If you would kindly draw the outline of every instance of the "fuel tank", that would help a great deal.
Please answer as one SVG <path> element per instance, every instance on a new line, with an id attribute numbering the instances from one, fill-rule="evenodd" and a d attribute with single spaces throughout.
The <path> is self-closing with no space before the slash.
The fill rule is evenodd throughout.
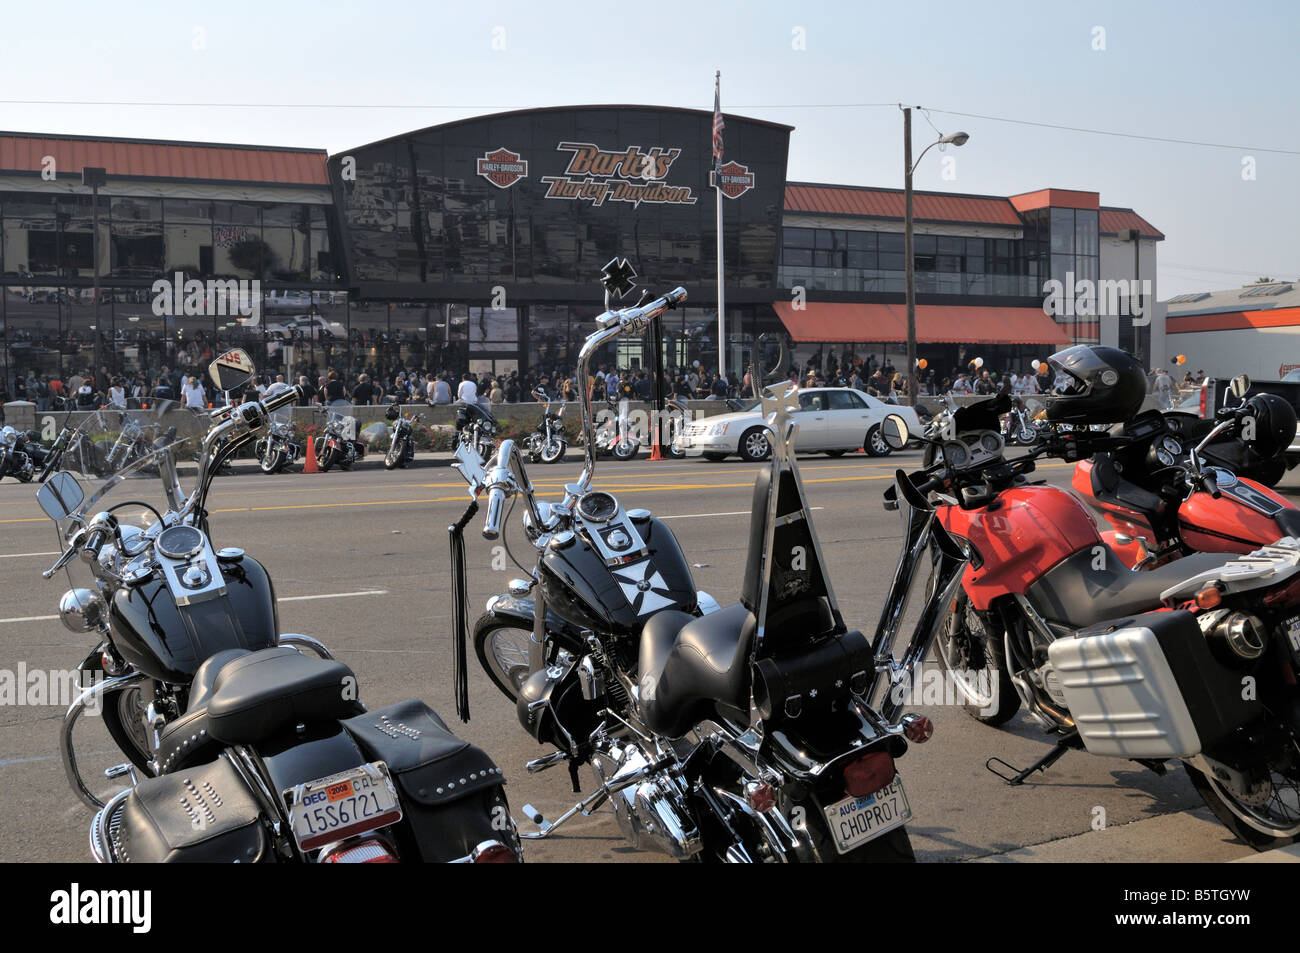
<path id="1" fill-rule="evenodd" d="M 1218 470 L 1219 500 L 1199 489 L 1180 506 L 1178 517 L 1180 535 L 1188 546 L 1196 551 L 1211 552 L 1247 553 L 1287 535 L 1296 535 L 1296 529 L 1300 527 L 1300 512 L 1286 499 L 1260 483 L 1246 478 L 1235 477 L 1223 470 Z"/>
<path id="2" fill-rule="evenodd" d="M 1058 563 L 1081 549 L 1102 544 L 1096 525 L 1086 508 L 1068 491 L 1052 485 L 1017 487 L 1004 491 L 988 506 L 966 511 L 957 506 L 940 507 L 938 514 L 943 526 L 951 533 L 969 540 L 980 554 L 965 570 L 963 586 L 974 607 L 985 611 L 996 597 L 1010 593 L 1024 593 L 1031 584 Z"/>
<path id="3" fill-rule="evenodd" d="M 576 627 L 627 635 L 638 634 L 646 618 L 662 609 L 695 610 L 697 594 L 687 562 L 671 530 L 659 520 L 652 518 L 634 523 L 650 552 L 650 557 L 608 567 L 599 553 L 580 535 L 575 535 L 566 547 L 547 546 L 539 565 L 539 577 L 548 608 Z"/>
<path id="4" fill-rule="evenodd" d="M 278 644 L 278 619 L 273 586 L 269 576 L 261 564 L 247 555 L 239 560 L 220 562 L 227 589 L 227 595 L 186 606 L 177 606 L 165 582 L 156 575 L 140 584 L 124 586 L 116 592 L 110 607 L 110 621 L 116 646 L 125 660 L 154 679 L 181 684 L 189 682 L 198 666 L 213 654 L 231 648 L 262 649 Z"/>
<path id="5" fill-rule="evenodd" d="M 1093 491 L 1092 482 L 1092 472 L 1093 464 L 1091 460 L 1085 460 L 1076 464 L 1073 470 L 1071 484 L 1074 491 L 1110 525 L 1115 532 L 1126 534 L 1135 538 L 1146 538 L 1154 547 L 1159 535 L 1152 526 L 1148 515 L 1137 509 L 1123 506 L 1117 503 L 1098 499 Z"/>

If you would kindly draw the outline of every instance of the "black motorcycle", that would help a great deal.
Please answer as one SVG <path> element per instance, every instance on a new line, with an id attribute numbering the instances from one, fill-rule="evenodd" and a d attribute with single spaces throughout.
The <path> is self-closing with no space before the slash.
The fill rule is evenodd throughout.
<path id="1" fill-rule="evenodd" d="M 9 475 L 21 482 L 30 482 L 38 473 L 39 468 L 43 467 L 48 453 L 40 444 L 40 434 L 37 430 L 21 431 L 11 426 L 4 426 L 0 431 L 0 480 Z"/>
<path id="2" fill-rule="evenodd" d="M 724 608 L 694 586 L 689 565 L 669 527 L 645 509 L 628 509 L 610 493 L 591 488 L 595 462 L 590 406 L 583 406 L 587 434 L 585 470 L 557 505 L 537 499 L 514 441 L 503 441 L 489 470 L 462 447 L 456 457 L 474 502 L 451 530 L 458 714 L 468 718 L 467 641 L 471 638 L 485 672 L 515 707 L 518 721 L 533 738 L 557 750 L 528 764 L 531 773 L 565 763 L 578 790 L 578 767 L 589 763 L 596 774 L 596 790 L 551 823 L 529 804 L 522 810 L 540 829 L 521 836 L 542 839 L 609 800 L 623 834 L 634 846 L 661 851 L 676 859 L 730 862 L 858 862 L 914 859 L 905 827 L 912 813 L 894 761 L 933 730 L 926 717 L 900 712 L 901 700 L 884 690 L 908 674 L 926 652 L 967 561 L 955 542 L 938 526 L 926 501 L 907 484 L 904 549 L 874 640 L 846 626 L 837 607 L 794 457 L 797 390 L 762 397 L 775 452 L 755 483 L 741 600 Z M 537 558 L 530 578 L 511 581 L 509 595 L 494 596 L 473 628 L 468 625 L 463 531 L 486 498 L 485 539 L 498 540 L 507 500 L 522 497 L 523 527 Z M 603 314 L 578 355 L 584 381 L 592 354 L 621 334 L 643 332 L 655 317 L 686 298 L 680 288 L 650 303 Z M 927 549 L 934 546 L 941 583 L 926 600 L 901 661 L 892 652 L 913 578 Z M 889 438 L 901 446 L 908 434 L 901 417 L 890 417 Z"/>
<path id="3" fill-rule="evenodd" d="M 477 403 L 469 404 L 462 403 L 457 407 L 456 422 L 456 437 L 457 447 L 466 446 L 472 449 L 481 463 L 487 461 L 496 449 L 497 441 L 498 422 L 492 414 Z"/>
<path id="4" fill-rule="evenodd" d="M 273 414 L 269 421 L 265 436 L 258 439 L 254 446 L 254 453 L 258 460 L 261 471 L 267 474 L 281 473 L 285 468 L 302 458 L 304 450 L 296 438 L 296 434 L 292 421 L 292 412 L 286 408 Z"/>
<path id="5" fill-rule="evenodd" d="M 92 855 L 100 862 L 206 861 L 259 862 L 516 861 L 519 849 L 503 790 L 503 775 L 487 755 L 456 737 L 432 709 L 412 699 L 369 712 L 360 700 L 355 674 L 312 637 L 280 633 L 272 581 L 262 564 L 239 548 L 213 546 L 205 504 L 217 466 L 264 433 L 269 413 L 301 396 L 295 388 L 268 399 L 197 415 L 168 404 L 157 409 L 153 451 L 120 468 L 100 468 L 89 496 L 69 470 L 58 472 L 42 486 L 37 500 L 59 528 L 65 551 L 45 576 L 80 565 L 91 579 L 63 594 L 58 613 L 69 630 L 93 633 L 97 643 L 80 667 L 86 687 L 64 716 L 60 752 L 77 796 L 97 810 L 89 832 Z M 101 710 L 108 732 L 129 761 L 108 770 L 107 777 L 127 779 L 129 786 L 101 801 L 78 769 L 73 736 L 78 719 L 88 710 Z M 211 370 L 223 391 L 240 387 L 252 368 L 247 354 L 225 354 Z M 164 508 L 138 498 L 138 475 L 151 463 L 163 480 Z M 80 431 L 81 444 L 114 441 L 112 417 L 96 413 Z M 195 444 L 200 447 L 194 490 L 183 496 L 176 461 Z"/>
<path id="6" fill-rule="evenodd" d="M 356 418 L 333 410 L 326 410 L 327 420 L 324 433 L 316 445 L 317 464 L 321 472 L 327 472 L 336 465 L 341 469 L 348 470 L 357 462 L 365 457 L 366 445 L 358 439 L 358 422 Z"/>
<path id="7" fill-rule="evenodd" d="M 405 466 L 414 459 L 415 452 L 414 425 L 422 416 L 418 414 L 413 415 L 403 414 L 398 404 L 391 404 L 386 413 L 386 419 L 392 422 L 393 426 L 389 447 L 384 460 L 385 468 L 389 470 Z"/>
<path id="8" fill-rule="evenodd" d="M 524 444 L 531 462 L 551 464 L 564 461 L 567 450 L 567 439 L 564 433 L 562 418 L 567 404 L 563 401 L 554 401 L 543 387 L 538 387 L 533 392 L 533 397 L 546 403 L 542 420 L 532 434 L 525 439 Z M 552 407 L 559 403 L 559 411 L 555 412 Z"/>

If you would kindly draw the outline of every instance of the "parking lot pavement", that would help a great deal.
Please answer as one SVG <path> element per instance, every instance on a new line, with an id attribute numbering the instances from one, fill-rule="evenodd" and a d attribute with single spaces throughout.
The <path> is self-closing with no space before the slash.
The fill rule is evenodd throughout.
<path id="1" fill-rule="evenodd" d="M 415 696 L 452 716 L 450 597 L 446 527 L 462 512 L 468 496 L 456 472 L 436 460 L 391 473 L 378 468 L 314 475 L 220 477 L 209 503 L 215 544 L 241 547 L 267 565 L 279 595 L 281 629 L 319 636 L 357 673 L 364 701 L 372 707 Z M 936 736 L 898 762 L 915 818 L 909 829 L 919 859 L 930 862 L 987 859 L 1228 860 L 1253 854 L 1208 818 L 1180 768 L 1161 778 L 1135 764 L 1073 753 L 1020 788 L 1009 788 L 983 768 L 989 755 L 1024 765 L 1048 750 L 1048 739 L 1021 714 L 1000 730 L 980 725 L 950 704 L 919 705 L 935 722 Z M 694 460 L 649 463 L 643 458 L 627 463 L 601 462 L 596 483 L 630 505 L 650 508 L 669 523 L 688 556 L 697 584 L 725 604 L 738 598 L 755 465 Z M 801 471 L 842 611 L 851 625 L 871 631 L 902 539 L 899 517 L 880 505 L 896 467 L 919 466 L 919 453 L 907 452 L 890 459 L 803 457 Z M 89 812 L 73 797 L 58 757 L 59 704 L 0 706 L 0 860 L 85 860 Z M 59 551 L 51 524 L 34 504 L 34 487 L 0 482 L 0 671 L 73 669 L 91 647 L 88 637 L 67 631 L 53 616 L 66 579 L 40 579 Z M 564 769 L 529 776 L 522 765 L 546 752 L 518 728 L 513 711 L 472 661 L 470 678 L 472 721 L 457 730 L 491 754 L 508 777 L 507 792 L 517 815 L 526 801 L 553 818 L 574 801 Z M 607 809 L 566 826 L 555 838 L 527 845 L 529 861 L 655 862 L 665 858 L 629 849 Z M 521 571 L 475 531 L 467 534 L 472 610 Z M 116 763 L 105 731 L 86 718 L 78 742 L 88 772 Z M 573 457 L 564 464 L 529 469 L 544 498 L 556 499 L 581 468 Z M 514 557 L 528 564 L 528 546 L 516 522 L 508 537 Z M 1059 485 L 1068 482 L 1068 467 L 1046 464 L 1038 474 Z M 1281 489 L 1294 494 L 1300 480 L 1288 474 Z"/>

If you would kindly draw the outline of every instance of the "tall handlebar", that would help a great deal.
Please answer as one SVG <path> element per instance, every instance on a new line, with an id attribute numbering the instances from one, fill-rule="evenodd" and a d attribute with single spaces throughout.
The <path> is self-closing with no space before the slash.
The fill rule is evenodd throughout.
<path id="1" fill-rule="evenodd" d="M 647 304 L 625 309 L 609 311 L 595 319 L 599 329 L 588 336 L 579 354 L 579 384 L 583 415 L 585 466 L 577 482 L 584 490 L 589 487 L 595 470 L 594 430 L 588 369 L 592 354 L 610 340 L 622 334 L 642 333 L 655 318 L 686 300 L 688 294 L 684 288 L 678 287 Z"/>

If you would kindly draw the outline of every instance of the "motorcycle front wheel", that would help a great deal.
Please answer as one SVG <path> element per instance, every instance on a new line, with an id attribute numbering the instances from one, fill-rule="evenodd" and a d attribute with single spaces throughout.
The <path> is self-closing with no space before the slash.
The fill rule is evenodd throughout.
<path id="1" fill-rule="evenodd" d="M 1020 698 L 1011 680 L 998 631 L 990 631 L 987 624 L 972 607 L 965 592 L 959 590 L 935 639 L 934 654 L 941 668 L 948 674 L 962 707 L 974 719 L 990 726 L 1000 726 L 1013 717 L 1020 707 Z"/>
<path id="2" fill-rule="evenodd" d="M 262 472 L 269 474 L 274 474 L 279 472 L 283 468 L 285 461 L 285 453 L 281 448 L 263 453 L 259 458 L 259 462 Z"/>
<path id="3" fill-rule="evenodd" d="M 612 447 L 612 452 L 616 459 L 623 461 L 633 459 L 636 455 L 639 448 L 638 445 L 627 439 L 622 439 Z"/>
<path id="4" fill-rule="evenodd" d="M 491 613 L 484 613 L 473 625 L 474 646 L 482 669 L 497 688 L 512 702 L 517 700 L 520 688 L 529 675 L 529 658 L 532 633 L 531 628 L 523 628 L 517 621 L 499 617 Z M 584 651 L 582 645 L 576 641 L 569 642 L 564 635 L 553 634 L 548 637 L 552 652 L 561 647 L 575 653 Z"/>
<path id="5" fill-rule="evenodd" d="M 405 448 L 396 441 L 390 447 L 387 452 L 384 459 L 384 465 L 387 470 L 393 470 L 403 463 L 405 458 Z"/>
<path id="6" fill-rule="evenodd" d="M 104 725 L 121 752 L 140 770 L 147 776 L 152 776 L 153 772 L 149 765 L 152 757 L 150 741 L 144 724 L 145 696 L 142 686 L 134 685 L 122 690 L 108 693 L 101 700 Z"/>
<path id="7" fill-rule="evenodd" d="M 318 466 L 321 472 L 327 472 L 334 464 L 337 452 L 332 448 L 328 446 L 323 446 L 318 456 Z"/>
<path id="8" fill-rule="evenodd" d="M 544 443 L 539 450 L 538 455 L 541 461 L 546 464 L 551 464 L 564 461 L 567 449 L 567 442 L 562 439 L 554 439 L 554 440 Z"/>

